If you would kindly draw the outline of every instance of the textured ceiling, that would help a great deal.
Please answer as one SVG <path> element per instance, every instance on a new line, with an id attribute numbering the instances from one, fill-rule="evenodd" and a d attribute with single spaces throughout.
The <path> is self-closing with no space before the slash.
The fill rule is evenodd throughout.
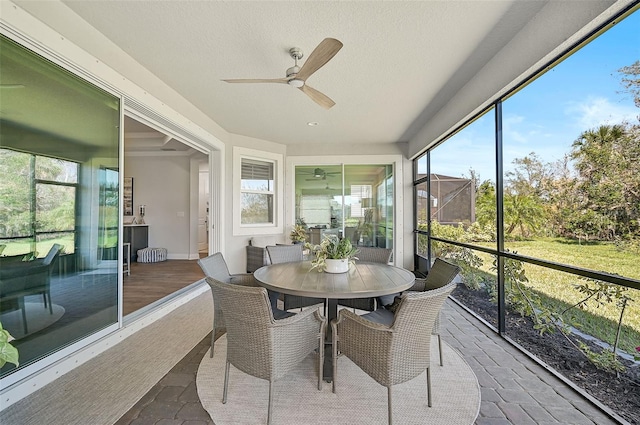
<path id="1" fill-rule="evenodd" d="M 289 145 L 311 143 L 389 143 L 407 141 L 501 49 L 545 5 L 545 1 L 439 1 L 341 2 L 106 1 L 102 0 L 82 1 L 62 0 L 65 5 L 229 132 Z M 337 38 L 345 45 L 336 56 L 307 80 L 308 85 L 324 93 L 337 103 L 330 111 L 323 109 L 298 90 L 283 84 L 228 84 L 220 80 L 232 78 L 281 78 L 294 63 L 287 51 L 292 47 L 300 47 L 307 56 L 326 37 Z M 70 39 L 79 39 L 73 28 L 55 28 Z M 15 1 L 27 10 L 37 1 Z M 316 127 L 308 127 L 307 122 L 318 122 Z M 110 63 L 117 71 L 118 63 Z"/>

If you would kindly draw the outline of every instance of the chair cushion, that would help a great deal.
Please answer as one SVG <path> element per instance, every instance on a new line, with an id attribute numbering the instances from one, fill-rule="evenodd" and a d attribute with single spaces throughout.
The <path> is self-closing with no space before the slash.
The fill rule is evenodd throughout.
<path id="1" fill-rule="evenodd" d="M 385 306 L 390 305 L 393 303 L 396 296 L 400 295 L 400 293 L 393 293 L 395 294 L 383 295 L 378 297 L 379 302 L 380 300 L 380 305 Z"/>
<path id="2" fill-rule="evenodd" d="M 370 313 L 365 314 L 360 317 L 373 322 L 389 326 L 393 323 L 394 315 L 391 311 L 384 308 L 380 308 Z"/>
<path id="3" fill-rule="evenodd" d="M 394 298 L 394 299 L 392 304 L 384 306 L 386 307 L 384 308 L 394 314 L 396 313 L 401 304 L 402 300 L 400 295 L 399 295 Z"/>

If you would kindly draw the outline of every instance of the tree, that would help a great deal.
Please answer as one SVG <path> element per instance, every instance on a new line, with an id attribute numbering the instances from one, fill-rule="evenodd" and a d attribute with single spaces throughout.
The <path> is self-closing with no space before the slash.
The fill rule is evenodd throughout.
<path id="1" fill-rule="evenodd" d="M 590 217 L 589 228 L 584 229 L 586 233 L 601 239 L 612 239 L 622 236 L 640 236 L 640 144 L 634 127 L 627 124 L 619 125 L 605 125 L 584 132 L 574 141 L 570 155 L 578 174 L 575 189 L 577 209 L 582 215 Z"/>
<path id="2" fill-rule="evenodd" d="M 517 228 L 521 236 L 526 237 L 538 234 L 542 224 L 546 218 L 544 200 L 549 198 L 548 190 L 552 177 L 549 165 L 542 162 L 536 153 L 532 152 L 527 157 L 514 159 L 514 169 L 505 174 L 504 206 L 505 233 L 511 236 Z"/>
<path id="3" fill-rule="evenodd" d="M 542 162 L 541 158 L 534 152 L 532 152 L 524 158 L 517 158 L 512 161 L 515 166 L 514 170 L 505 173 L 507 186 L 516 193 L 520 195 L 530 195 L 539 198 L 548 198 L 548 190 L 550 182 L 553 178 L 552 168 L 550 164 Z"/>
<path id="4" fill-rule="evenodd" d="M 526 194 L 522 195 L 515 193 L 505 193 L 504 198 L 504 219 L 506 228 L 505 233 L 508 235 L 512 235 L 515 229 L 519 229 L 520 236 L 527 237 L 538 234 L 544 219 L 544 209 L 540 201 L 536 196 Z"/>
<path id="5" fill-rule="evenodd" d="M 624 91 L 631 93 L 634 97 L 634 102 L 636 106 L 640 108 L 640 59 L 631 65 L 623 67 L 618 70 L 619 73 L 622 74 L 621 79 L 621 83 L 625 89 Z"/>
<path id="6" fill-rule="evenodd" d="M 496 194 L 494 182 L 487 180 L 482 182 L 478 188 L 476 195 L 476 219 L 481 226 L 485 226 L 490 225 L 495 227 L 496 223 Z"/>

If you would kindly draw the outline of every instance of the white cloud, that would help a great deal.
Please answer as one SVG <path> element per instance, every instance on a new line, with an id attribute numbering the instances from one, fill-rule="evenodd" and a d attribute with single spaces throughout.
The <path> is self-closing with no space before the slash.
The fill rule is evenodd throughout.
<path id="1" fill-rule="evenodd" d="M 638 109 L 633 106 L 627 105 L 622 105 L 610 102 L 609 99 L 602 97 L 589 97 L 583 102 L 571 102 L 565 110 L 565 114 L 571 118 L 576 123 L 576 127 L 582 130 L 590 129 L 603 125 L 610 125 L 622 123 L 624 121 L 635 121 L 640 113 Z"/>

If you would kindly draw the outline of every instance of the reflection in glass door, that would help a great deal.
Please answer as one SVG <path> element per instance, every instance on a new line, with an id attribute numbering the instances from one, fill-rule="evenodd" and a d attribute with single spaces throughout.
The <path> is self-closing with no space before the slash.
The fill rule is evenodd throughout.
<path id="1" fill-rule="evenodd" d="M 361 246 L 393 248 L 393 225 L 394 221 L 393 208 L 393 166 L 389 164 L 376 165 L 366 164 L 364 165 L 309 165 L 295 167 L 295 214 L 296 222 L 301 222 L 309 228 L 309 242 L 317 245 L 325 234 L 333 234 L 350 239 L 354 245 Z"/>

